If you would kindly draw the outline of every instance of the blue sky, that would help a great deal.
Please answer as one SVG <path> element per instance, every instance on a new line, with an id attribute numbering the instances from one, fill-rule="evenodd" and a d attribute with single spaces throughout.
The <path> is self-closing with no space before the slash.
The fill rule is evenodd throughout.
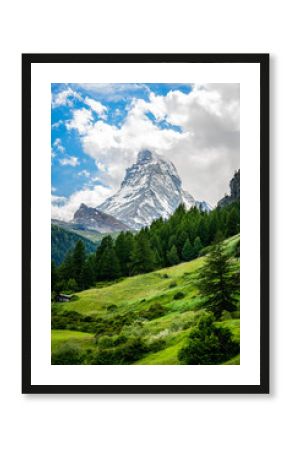
<path id="1" fill-rule="evenodd" d="M 56 107 L 52 101 L 51 118 L 52 170 L 52 187 L 53 191 L 57 196 L 68 197 L 74 192 L 92 184 L 91 177 L 97 177 L 99 171 L 95 163 L 95 159 L 85 154 L 83 150 L 80 135 L 76 129 L 67 130 L 67 124 L 73 117 L 73 110 L 80 108 L 84 108 L 90 111 L 90 107 L 82 100 L 88 97 L 101 103 L 107 108 L 106 123 L 120 128 L 126 117 L 131 104 L 134 99 L 143 99 L 148 102 L 150 91 L 157 95 L 164 96 L 170 91 L 175 90 L 186 93 L 191 92 L 191 86 L 184 84 L 141 84 L 137 85 L 131 84 L 123 85 L 115 85 L 112 92 L 105 89 L 97 91 L 91 87 L 86 88 L 82 85 L 56 83 L 51 85 L 52 98 L 70 89 L 75 93 L 79 94 L 80 97 L 73 95 L 68 96 L 66 101 Z M 180 127 L 172 125 L 164 120 L 157 122 L 152 113 L 147 113 L 148 118 L 161 129 L 172 129 L 180 132 Z M 96 121 L 100 118 L 96 112 L 92 111 L 93 116 Z"/>
<path id="2" fill-rule="evenodd" d="M 150 84 L 142 83 L 120 84 L 70 84 L 56 83 L 51 85 L 51 101 L 52 209 L 52 217 L 64 220 L 71 220 L 75 211 L 82 202 L 95 207 L 117 191 L 124 177 L 126 168 L 136 161 L 137 153 L 144 148 L 153 150 L 172 161 L 175 165 L 183 183 L 183 187 L 198 200 L 204 200 L 213 205 L 228 191 L 228 184 L 235 170 L 239 168 L 239 141 L 240 137 L 239 122 L 239 84 Z"/>

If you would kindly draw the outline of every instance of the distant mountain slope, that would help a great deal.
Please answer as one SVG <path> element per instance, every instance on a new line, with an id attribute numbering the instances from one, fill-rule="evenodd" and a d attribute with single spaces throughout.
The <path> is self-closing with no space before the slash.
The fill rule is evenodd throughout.
<path id="1" fill-rule="evenodd" d="M 221 199 L 218 203 L 217 207 L 224 207 L 236 201 L 240 200 L 240 168 L 234 175 L 230 182 L 230 195 L 227 195 Z"/>
<path id="2" fill-rule="evenodd" d="M 102 233 L 107 233 L 123 231 L 129 230 L 130 228 L 119 220 L 111 215 L 98 210 L 97 208 L 89 207 L 82 203 L 79 208 L 75 213 L 72 223 L 74 224 L 83 226 L 87 230 L 93 230 Z"/>
<path id="3" fill-rule="evenodd" d="M 62 263 L 66 255 L 69 250 L 73 249 L 78 240 L 80 240 L 84 242 L 87 253 L 93 253 L 96 249 L 96 244 L 89 240 L 73 232 L 67 230 L 59 226 L 51 224 L 51 259 L 58 265 Z"/>
<path id="4" fill-rule="evenodd" d="M 83 225 L 79 224 L 75 224 L 71 222 L 66 222 L 59 220 L 55 219 L 51 219 L 51 223 L 54 225 L 58 226 L 81 236 L 95 243 L 100 241 L 103 237 L 101 233 L 95 230 L 89 230 Z"/>
<path id="5" fill-rule="evenodd" d="M 169 218 L 179 205 L 183 202 L 187 208 L 196 206 L 203 210 L 211 210 L 210 206 L 205 202 L 196 201 L 191 194 L 183 190 L 181 180 L 173 163 L 154 152 L 149 150 L 141 150 L 138 155 L 137 162 L 127 169 L 125 177 L 118 192 L 96 208 L 115 217 L 133 229 L 139 229 L 152 223 L 152 221 L 160 217 Z"/>

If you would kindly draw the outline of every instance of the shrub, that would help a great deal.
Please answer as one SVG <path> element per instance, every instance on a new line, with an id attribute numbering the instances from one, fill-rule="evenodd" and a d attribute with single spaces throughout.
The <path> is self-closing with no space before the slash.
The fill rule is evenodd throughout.
<path id="1" fill-rule="evenodd" d="M 160 317 L 166 313 L 166 309 L 165 308 L 161 303 L 157 302 L 153 304 L 152 304 L 148 310 L 142 311 L 140 313 L 140 317 L 144 318 L 148 320 L 152 320 L 156 318 Z"/>
<path id="2" fill-rule="evenodd" d="M 177 286 L 177 283 L 175 282 L 173 282 L 169 284 L 169 289 L 173 288 Z"/>
<path id="3" fill-rule="evenodd" d="M 177 300 L 180 299 L 184 298 L 185 296 L 186 295 L 182 292 L 180 291 L 176 293 L 173 297 L 173 299 Z"/>
<path id="4" fill-rule="evenodd" d="M 220 319 L 222 321 L 231 320 L 232 318 L 232 316 L 230 312 L 225 310 L 223 311 L 222 312 Z"/>
<path id="5" fill-rule="evenodd" d="M 165 340 L 161 338 L 162 339 L 156 339 L 149 344 L 148 345 L 148 351 L 152 352 L 153 353 L 157 352 L 165 348 L 166 346 L 166 342 Z"/>
<path id="6" fill-rule="evenodd" d="M 239 344 L 233 341 L 231 332 L 227 329 L 219 327 L 214 324 L 214 315 L 211 313 L 205 313 L 200 316 L 199 322 L 195 328 L 194 326 L 192 333 L 190 334 L 188 344 L 180 350 L 178 356 L 181 363 L 191 365 L 207 365 L 220 364 L 230 359 L 239 353 Z"/>
<path id="7" fill-rule="evenodd" d="M 97 344 L 99 348 L 103 349 L 104 348 L 112 347 L 114 343 L 113 338 L 107 335 L 103 335 L 102 337 L 101 335 L 97 341 Z"/>
<path id="8" fill-rule="evenodd" d="M 146 346 L 141 338 L 137 338 L 128 341 L 125 345 L 112 349 L 108 349 L 100 350 L 97 354 L 93 360 L 93 364 L 98 365 L 116 365 L 129 364 L 134 362 L 141 358 L 148 350 L 147 346 Z"/>
<path id="9" fill-rule="evenodd" d="M 113 304 L 108 304 L 106 309 L 108 310 L 106 311 L 110 311 L 112 312 L 117 310 L 117 305 Z"/>
<path id="10" fill-rule="evenodd" d="M 82 364 L 85 358 L 85 353 L 80 351 L 79 347 L 75 345 L 71 344 L 65 344 L 61 349 L 56 352 L 52 353 L 51 358 L 51 364 L 54 365 L 77 365 Z"/>
<path id="11" fill-rule="evenodd" d="M 162 278 L 165 279 L 166 279 L 170 278 L 168 274 L 167 273 L 163 273 L 165 274 L 162 274 Z"/>

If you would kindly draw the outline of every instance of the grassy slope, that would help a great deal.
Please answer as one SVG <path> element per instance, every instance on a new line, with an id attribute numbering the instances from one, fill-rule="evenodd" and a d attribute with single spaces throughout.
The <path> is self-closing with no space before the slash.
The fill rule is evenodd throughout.
<path id="1" fill-rule="evenodd" d="M 145 322 L 143 328 L 144 338 L 150 342 L 162 338 L 166 340 L 166 348 L 155 353 L 150 353 L 134 364 L 178 364 L 178 351 L 184 344 L 190 331 L 196 312 L 197 307 L 202 304 L 202 300 L 199 296 L 194 280 L 196 272 L 203 264 L 204 257 L 154 272 L 125 279 L 113 284 L 84 291 L 78 294 L 78 300 L 72 302 L 57 305 L 58 309 L 76 311 L 84 315 L 99 317 L 114 318 L 114 314 L 125 315 L 131 311 L 137 313 L 143 310 L 147 310 L 152 304 L 159 302 L 167 309 L 166 314 L 159 318 Z M 52 333 L 52 349 L 56 348 L 58 340 L 62 342 L 72 342 L 72 339 L 78 339 L 82 346 L 89 339 L 93 339 L 91 334 L 68 331 L 54 331 Z M 232 319 L 220 323 L 221 325 L 230 328 L 236 338 L 239 339 L 239 319 Z M 227 244 L 228 249 L 237 244 L 239 236 L 228 239 Z M 182 291 L 185 295 L 184 299 L 175 300 L 173 295 Z M 117 310 L 113 312 L 107 312 L 107 306 L 113 304 L 117 306 Z M 237 358 L 228 364 L 240 364 Z M 176 283 L 176 287 L 171 286 Z"/>
<path id="2" fill-rule="evenodd" d="M 64 344 L 69 343 L 77 344 L 85 348 L 90 348 L 95 347 L 93 334 L 76 331 L 68 330 L 52 330 L 51 333 L 52 340 L 51 343 L 51 348 L 52 352 L 58 351 Z"/>

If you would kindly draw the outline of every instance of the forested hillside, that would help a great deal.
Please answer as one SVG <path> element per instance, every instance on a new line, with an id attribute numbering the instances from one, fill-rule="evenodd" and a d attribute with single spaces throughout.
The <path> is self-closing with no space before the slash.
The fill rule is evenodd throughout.
<path id="1" fill-rule="evenodd" d="M 79 240 L 83 242 L 86 253 L 91 253 L 96 251 L 96 245 L 88 239 L 84 238 L 77 234 L 66 230 L 61 227 L 51 224 L 51 258 L 54 263 L 58 266 L 62 263 L 67 253 L 74 248 L 76 244 Z"/>
<path id="2" fill-rule="evenodd" d="M 52 364 L 140 364 L 144 365 L 209 364 L 239 364 L 240 317 L 239 312 L 239 260 L 238 256 L 239 234 L 225 241 L 221 255 L 217 255 L 217 249 L 212 254 L 211 258 L 202 257 L 168 268 L 140 275 L 132 276 L 113 282 L 98 282 L 94 288 L 77 293 L 70 303 L 52 303 Z M 208 290 L 211 283 L 215 284 L 215 295 L 205 296 L 201 291 L 199 283 L 200 276 L 204 277 L 204 267 L 209 275 L 205 284 Z M 217 265 L 219 270 L 222 262 L 223 287 L 218 287 L 209 272 Z M 220 304 L 220 293 L 231 285 L 231 295 L 226 304 Z M 72 261 L 78 259 L 80 253 L 76 251 Z M 224 286 L 224 278 L 227 282 Z"/>

